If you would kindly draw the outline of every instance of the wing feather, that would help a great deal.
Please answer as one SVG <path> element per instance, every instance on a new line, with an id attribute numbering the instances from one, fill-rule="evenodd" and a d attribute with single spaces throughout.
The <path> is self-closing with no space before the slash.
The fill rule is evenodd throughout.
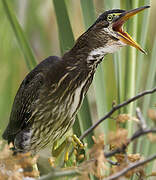
<path id="1" fill-rule="evenodd" d="M 9 143 L 14 141 L 14 139 L 17 133 L 28 126 L 31 122 L 29 121 L 33 111 L 34 111 L 36 107 L 35 105 L 36 100 L 37 100 L 42 88 L 45 84 L 45 79 L 47 76 L 48 71 L 52 69 L 52 67 L 55 67 L 59 59 L 59 58 L 54 56 L 50 56 L 50 57 L 46 59 L 43 61 L 27 75 L 21 84 L 19 88 L 15 97 L 8 125 L 6 129 L 3 134 L 3 138 L 7 140 L 8 140 Z"/>

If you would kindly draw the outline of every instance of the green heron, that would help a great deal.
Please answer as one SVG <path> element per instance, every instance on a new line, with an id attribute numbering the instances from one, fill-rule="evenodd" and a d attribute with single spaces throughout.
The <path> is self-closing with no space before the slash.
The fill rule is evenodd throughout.
<path id="1" fill-rule="evenodd" d="M 100 15 L 93 25 L 83 34 L 79 37 L 74 46 L 71 50 L 67 52 L 61 57 L 51 56 L 44 60 L 33 69 L 25 78 L 21 84 L 15 97 L 9 122 L 7 128 L 3 134 L 3 138 L 14 145 L 14 150 L 18 152 L 25 152 L 30 151 L 34 154 L 51 143 L 53 145 L 55 141 L 62 137 L 72 126 L 74 122 L 76 114 L 81 106 L 84 97 L 88 89 L 92 82 L 96 69 L 98 65 L 106 54 L 111 53 L 128 44 L 136 48 L 145 53 L 145 51 L 132 39 L 128 33 L 123 30 L 123 24 L 131 17 L 137 13 L 149 7 L 150 6 L 146 6 L 127 11 L 118 9 L 109 10 Z"/>

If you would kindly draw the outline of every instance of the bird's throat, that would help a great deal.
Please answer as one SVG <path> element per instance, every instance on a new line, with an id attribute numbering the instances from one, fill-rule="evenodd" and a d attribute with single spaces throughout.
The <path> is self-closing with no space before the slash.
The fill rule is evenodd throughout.
<path id="1" fill-rule="evenodd" d="M 116 43 L 109 44 L 103 47 L 96 48 L 90 51 L 88 55 L 87 60 L 88 63 L 95 62 L 99 63 L 100 60 L 101 62 L 101 58 L 102 58 L 107 54 L 113 53 L 117 51 L 118 50 L 120 50 L 118 49 L 126 44 L 123 43 L 122 45 L 121 42 L 116 41 Z"/>

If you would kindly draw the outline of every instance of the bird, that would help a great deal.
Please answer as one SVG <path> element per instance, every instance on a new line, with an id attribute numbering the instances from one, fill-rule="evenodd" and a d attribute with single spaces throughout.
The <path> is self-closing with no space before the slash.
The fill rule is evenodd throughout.
<path id="1" fill-rule="evenodd" d="M 51 56 L 41 62 L 30 72 L 26 76 L 22 82 L 18 90 L 13 103 L 9 121 L 7 126 L 2 136 L 4 139 L 13 144 L 15 153 L 16 152 L 24 153 L 29 151 L 33 153 L 37 153 L 49 145 L 53 145 L 58 140 L 64 136 L 67 131 L 71 128 L 75 121 L 75 117 L 92 82 L 98 65 L 99 65 L 107 54 L 116 52 L 120 48 L 129 45 L 134 47 L 144 53 L 146 53 L 134 39 L 124 30 L 123 25 L 129 18 L 151 6 L 144 6 L 135 9 L 129 10 L 116 9 L 108 10 L 101 14 L 97 19 L 77 40 L 72 48 L 61 57 Z"/>

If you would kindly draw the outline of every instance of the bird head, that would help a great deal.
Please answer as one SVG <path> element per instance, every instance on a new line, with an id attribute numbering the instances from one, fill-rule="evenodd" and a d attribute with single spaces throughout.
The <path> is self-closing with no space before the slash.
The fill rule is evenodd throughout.
<path id="1" fill-rule="evenodd" d="M 130 18 L 136 14 L 144 10 L 145 9 L 151 7 L 149 6 L 144 6 L 139 8 L 126 11 L 125 10 L 115 9 L 107 11 L 100 15 L 93 25 L 85 32 L 89 34 L 88 39 L 90 39 L 92 43 L 92 48 L 98 50 L 96 49 L 101 48 L 101 51 L 103 51 L 103 54 L 112 53 L 118 49 L 118 47 L 121 47 L 126 45 L 130 45 L 138 49 L 142 52 L 145 53 L 145 52 L 140 46 L 123 28 L 124 23 Z"/>

